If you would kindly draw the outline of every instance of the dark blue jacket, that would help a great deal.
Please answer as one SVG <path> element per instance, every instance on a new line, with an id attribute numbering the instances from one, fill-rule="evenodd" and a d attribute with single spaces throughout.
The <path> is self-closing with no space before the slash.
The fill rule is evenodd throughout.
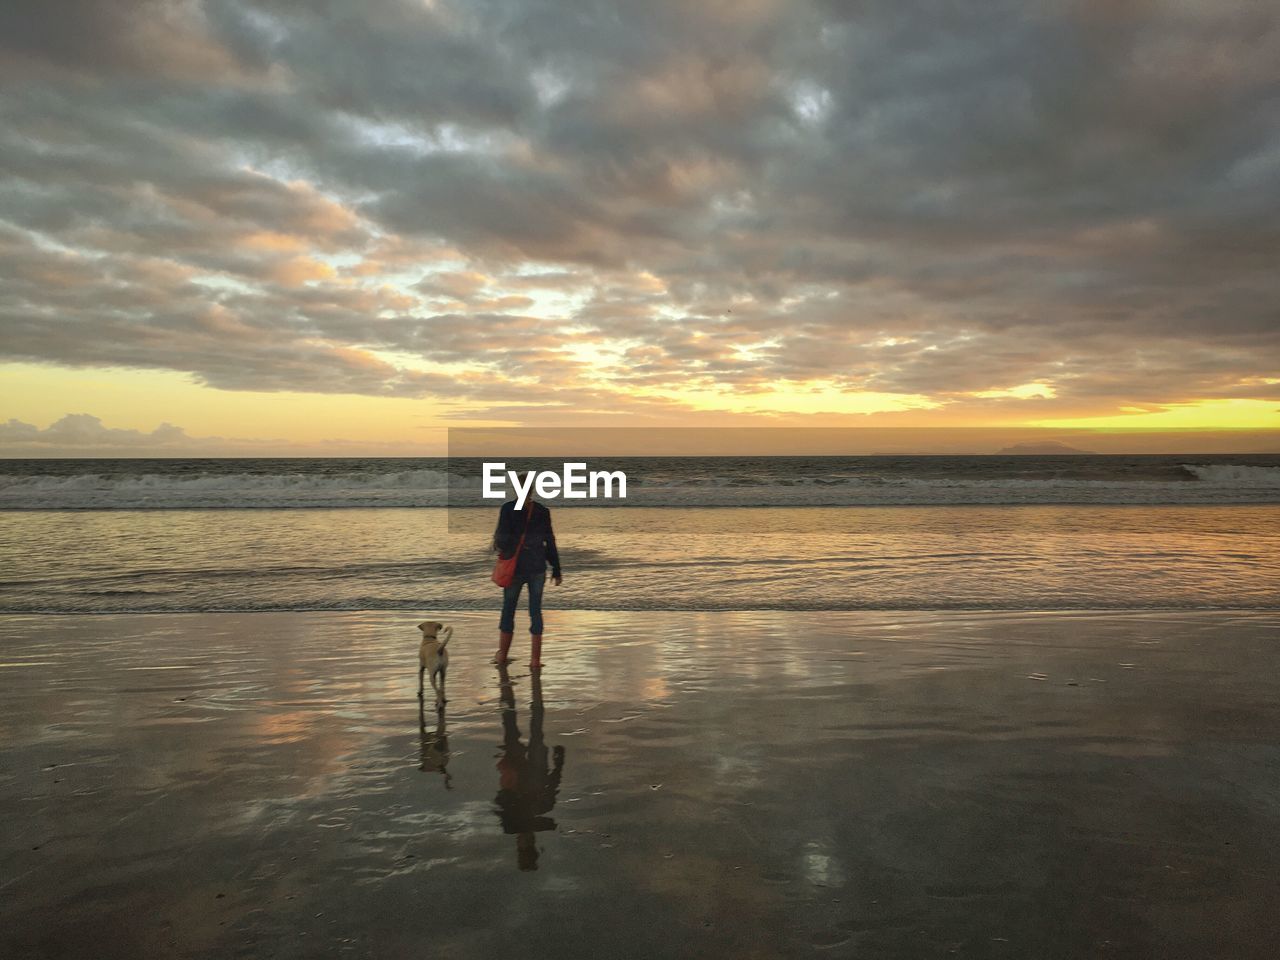
<path id="1" fill-rule="evenodd" d="M 517 576 L 527 579 L 544 575 L 549 562 L 553 576 L 561 576 L 560 562 L 549 509 L 540 503 L 526 501 L 525 510 L 517 512 L 513 500 L 502 504 L 493 540 L 493 548 L 504 558 L 509 558 L 516 549 L 526 525 L 526 512 L 528 516 L 528 528 L 517 565 Z"/>

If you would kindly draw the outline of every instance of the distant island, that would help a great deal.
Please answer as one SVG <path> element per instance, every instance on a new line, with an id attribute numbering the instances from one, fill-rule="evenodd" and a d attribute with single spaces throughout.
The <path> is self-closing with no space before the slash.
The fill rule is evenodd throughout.
<path id="1" fill-rule="evenodd" d="M 1082 455 L 1094 454 L 1095 452 L 1072 447 L 1066 444 L 1055 441 L 1044 441 L 1042 442 L 1027 442 L 1015 444 L 997 451 L 997 455 Z"/>

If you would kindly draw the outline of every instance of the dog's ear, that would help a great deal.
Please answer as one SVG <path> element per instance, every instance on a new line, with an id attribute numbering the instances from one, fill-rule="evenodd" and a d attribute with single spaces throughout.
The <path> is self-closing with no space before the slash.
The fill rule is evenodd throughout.
<path id="1" fill-rule="evenodd" d="M 435 622 L 434 624 L 437 631 L 444 628 L 444 624 L 439 622 Z"/>

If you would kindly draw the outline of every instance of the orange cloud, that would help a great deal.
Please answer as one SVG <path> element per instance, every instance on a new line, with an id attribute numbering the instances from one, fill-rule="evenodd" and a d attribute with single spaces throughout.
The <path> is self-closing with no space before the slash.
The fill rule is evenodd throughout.
<path id="1" fill-rule="evenodd" d="M 306 256 L 296 256 L 287 260 L 276 263 L 267 271 L 268 278 L 284 286 L 293 287 L 300 286 L 310 281 L 330 279 L 336 275 L 335 269 L 328 263 Z"/>

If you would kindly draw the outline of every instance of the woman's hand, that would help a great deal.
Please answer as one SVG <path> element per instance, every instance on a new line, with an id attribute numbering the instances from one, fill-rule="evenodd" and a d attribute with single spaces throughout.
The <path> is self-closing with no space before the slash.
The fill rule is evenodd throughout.
<path id="1" fill-rule="evenodd" d="M 553 575 L 552 580 L 554 585 L 559 586 L 562 582 L 562 575 Z"/>

